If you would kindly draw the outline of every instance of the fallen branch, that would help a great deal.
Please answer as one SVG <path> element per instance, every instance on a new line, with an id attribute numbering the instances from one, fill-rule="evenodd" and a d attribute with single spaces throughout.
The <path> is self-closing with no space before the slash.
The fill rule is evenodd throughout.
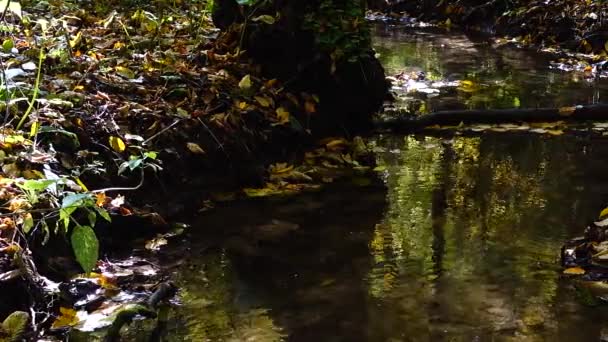
<path id="1" fill-rule="evenodd" d="M 376 126 L 379 130 L 402 131 L 412 131 L 435 125 L 448 126 L 483 123 L 489 124 L 508 123 L 531 122 L 546 122 L 563 121 L 608 120 L 608 104 L 597 104 L 584 106 L 553 108 L 517 109 L 481 110 L 456 110 L 440 111 L 415 117 L 405 117 L 384 121 L 376 122 Z"/>

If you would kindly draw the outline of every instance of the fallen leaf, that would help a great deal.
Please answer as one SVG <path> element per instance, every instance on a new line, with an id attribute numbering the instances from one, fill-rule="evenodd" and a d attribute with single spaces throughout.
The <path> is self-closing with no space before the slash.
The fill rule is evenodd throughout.
<path id="1" fill-rule="evenodd" d="M 136 77 L 135 72 L 130 69 L 126 67 L 120 66 L 116 66 L 115 69 L 116 73 L 121 76 L 128 79 L 135 79 Z"/>
<path id="2" fill-rule="evenodd" d="M 601 211 L 599 215 L 599 219 L 601 219 L 606 218 L 604 217 L 608 215 L 608 207 L 605 208 Z"/>
<path id="3" fill-rule="evenodd" d="M 238 85 L 240 89 L 246 90 L 251 88 L 252 83 L 251 80 L 249 73 L 248 75 L 245 75 L 240 81 Z"/>
<path id="4" fill-rule="evenodd" d="M 283 107 L 279 107 L 276 111 L 277 118 L 278 120 L 278 124 L 284 124 L 289 123 L 290 119 L 290 113 Z"/>
<path id="5" fill-rule="evenodd" d="M 126 148 L 126 146 L 123 140 L 119 137 L 114 136 L 110 136 L 109 139 L 109 143 L 111 148 L 117 152 L 123 152 Z"/>
<path id="6" fill-rule="evenodd" d="M 274 17 L 270 15 L 261 15 L 250 20 L 256 22 L 260 21 L 270 25 L 274 24 L 276 20 L 275 17 Z"/>
<path id="7" fill-rule="evenodd" d="M 304 105 L 305 111 L 310 114 L 316 112 L 316 107 L 314 102 L 310 101 L 306 101 Z"/>
<path id="8" fill-rule="evenodd" d="M 272 99 L 269 98 L 265 96 L 256 96 L 254 97 L 256 101 L 257 102 L 263 107 L 270 107 L 272 104 Z"/>
<path id="9" fill-rule="evenodd" d="M 107 197 L 104 192 L 100 192 L 95 195 L 96 199 L 96 205 L 99 207 L 103 207 L 107 199 Z"/>
<path id="10" fill-rule="evenodd" d="M 186 145 L 186 146 L 192 153 L 199 154 L 205 154 L 206 152 L 197 144 L 192 142 L 188 142 Z"/>
<path id="11" fill-rule="evenodd" d="M 161 246 L 167 245 L 168 243 L 167 239 L 162 236 L 157 237 L 157 238 L 150 240 L 146 242 L 145 247 L 148 250 L 154 251 L 159 250 Z"/>
<path id="12" fill-rule="evenodd" d="M 79 321 L 76 310 L 70 308 L 64 307 L 60 307 L 60 316 L 56 318 L 51 327 L 53 329 L 58 329 L 76 325 Z"/>

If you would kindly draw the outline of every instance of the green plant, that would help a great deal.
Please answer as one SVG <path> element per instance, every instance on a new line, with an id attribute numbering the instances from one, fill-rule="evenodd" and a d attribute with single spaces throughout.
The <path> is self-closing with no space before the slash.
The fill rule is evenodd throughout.
<path id="1" fill-rule="evenodd" d="M 364 19 L 365 10 L 360 1 L 347 1 L 342 3 L 338 3 L 333 0 L 322 0 L 317 8 L 313 9 L 304 16 L 303 28 L 313 32 L 318 49 L 329 54 L 334 62 L 341 61 L 345 59 L 350 62 L 355 62 L 361 58 L 366 58 L 369 54 L 368 52 L 371 45 L 371 39 L 369 26 Z"/>

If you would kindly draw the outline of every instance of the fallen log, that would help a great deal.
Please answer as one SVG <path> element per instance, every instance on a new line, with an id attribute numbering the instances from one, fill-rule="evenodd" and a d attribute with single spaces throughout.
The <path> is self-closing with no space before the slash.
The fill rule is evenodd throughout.
<path id="1" fill-rule="evenodd" d="M 454 110 L 438 111 L 433 113 L 416 116 L 410 116 L 375 122 L 376 128 L 380 130 L 399 131 L 413 131 L 436 125 L 445 126 L 453 126 L 463 124 L 488 124 L 511 123 L 534 122 L 574 121 L 597 120 L 608 120 L 608 104 L 596 104 L 592 105 L 581 105 L 570 107 L 550 108 L 514 109 L 474 110 Z"/>

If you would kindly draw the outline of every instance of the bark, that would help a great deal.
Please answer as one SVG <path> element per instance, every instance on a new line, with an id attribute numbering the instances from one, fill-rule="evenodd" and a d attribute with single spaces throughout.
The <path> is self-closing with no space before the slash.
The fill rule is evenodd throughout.
<path id="1" fill-rule="evenodd" d="M 274 16 L 279 13 L 278 21 L 271 25 L 246 19 L 247 26 L 243 41 L 243 47 L 256 64 L 260 65 L 265 75 L 282 81 L 290 91 L 314 94 L 320 98 L 319 112 L 309 117 L 300 118 L 317 134 L 322 135 L 345 130 L 349 132 L 368 130 L 372 127 L 371 115 L 380 108 L 388 93 L 388 84 L 385 79 L 384 69 L 374 55 L 364 17 L 365 0 L 354 4 L 350 1 L 342 0 L 274 0 L 270 6 L 255 8 L 255 16 L 265 14 Z M 234 0 L 217 0 L 214 22 L 221 28 L 234 16 Z M 354 20 L 353 8 L 357 9 L 358 5 L 360 16 Z M 253 8 L 244 8 L 245 16 Z M 333 28 L 336 36 L 327 36 Z M 333 47 L 327 40 L 336 39 Z M 335 51 L 345 54 L 336 58 Z M 237 14 L 235 21 L 243 20 Z M 336 11 L 336 16 L 327 11 Z M 336 29 L 342 25 L 344 30 Z"/>
<path id="2" fill-rule="evenodd" d="M 438 125 L 452 126 L 462 124 L 469 124 L 484 123 L 488 124 L 509 123 L 532 122 L 574 121 L 597 120 L 608 120 L 608 104 L 596 104 L 591 105 L 562 108 L 511 109 L 487 110 L 456 110 L 440 111 L 412 118 L 400 118 L 376 123 L 376 128 L 383 130 L 400 131 L 409 131 L 421 129 L 429 126 Z"/>

